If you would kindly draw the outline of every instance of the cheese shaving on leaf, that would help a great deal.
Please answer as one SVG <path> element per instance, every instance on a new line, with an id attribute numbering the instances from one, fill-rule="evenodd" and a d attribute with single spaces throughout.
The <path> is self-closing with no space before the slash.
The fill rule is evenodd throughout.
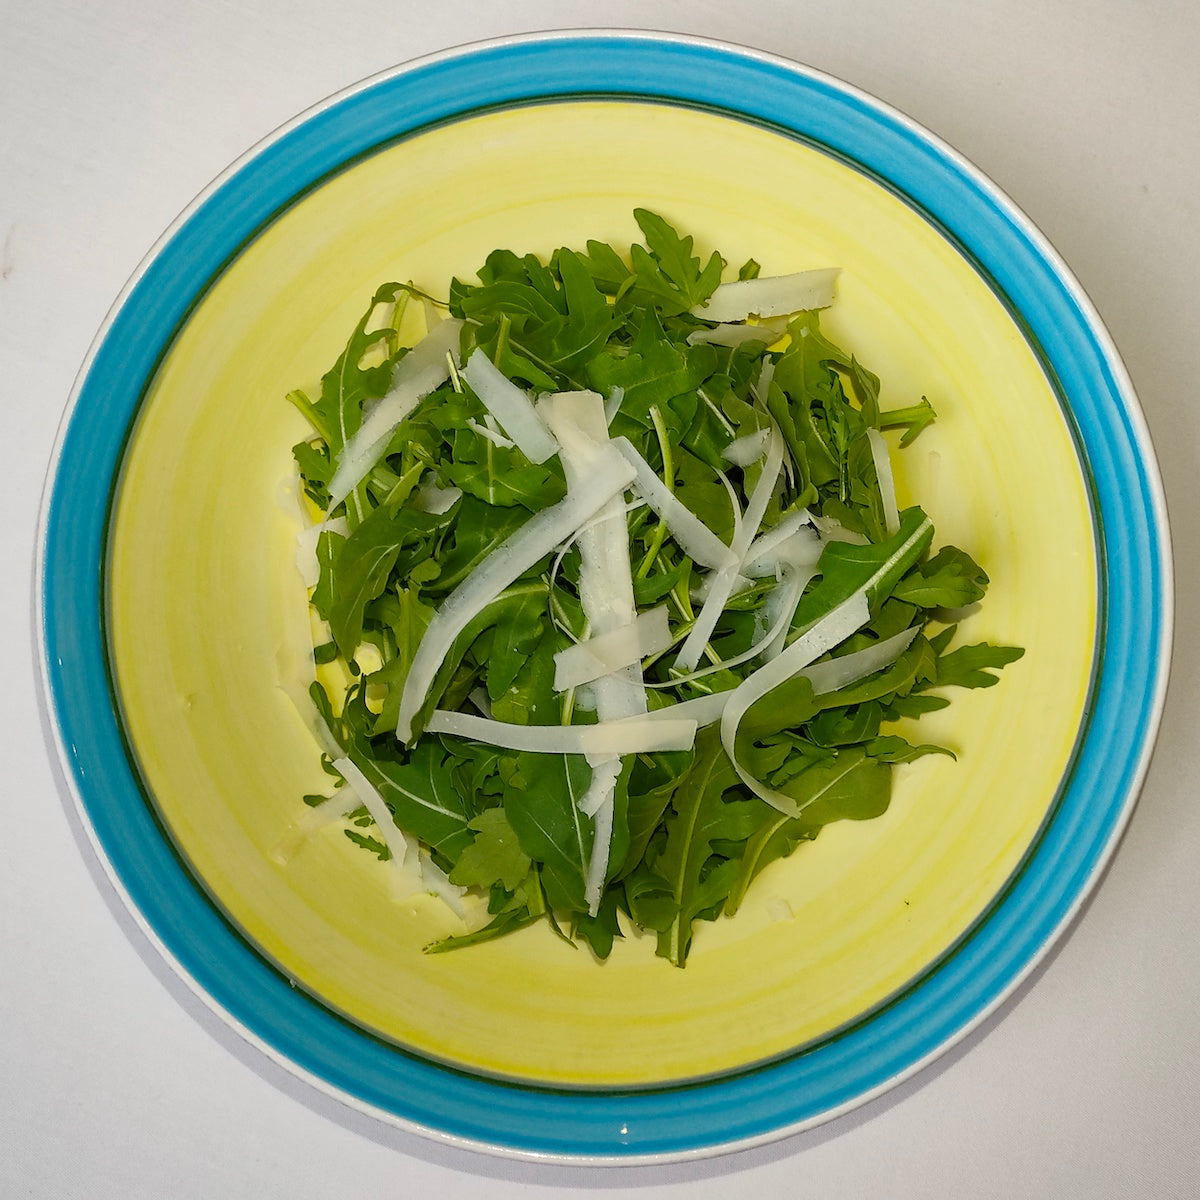
<path id="1" fill-rule="evenodd" d="M 631 625 L 621 626 L 606 633 L 575 644 L 556 653 L 554 686 L 559 692 L 587 683 L 640 661 L 669 647 L 672 641 L 666 606 L 660 606 L 640 614 Z"/>
<path id="2" fill-rule="evenodd" d="M 796 816 L 798 811 L 794 800 L 757 780 L 740 764 L 736 751 L 736 735 L 742 719 L 753 704 L 862 627 L 870 618 L 866 589 L 859 589 L 828 613 L 771 661 L 751 674 L 736 688 L 725 706 L 721 719 L 721 741 L 741 781 L 761 798 L 787 816 Z"/>
<path id="3" fill-rule="evenodd" d="M 421 401 L 449 378 L 451 361 L 457 357 L 462 321 L 449 318 L 440 322 L 400 360 L 395 369 L 390 390 L 378 401 L 340 452 L 336 469 L 329 485 L 329 510 L 336 508 L 373 469 L 385 452 L 393 432 Z"/>
<path id="4" fill-rule="evenodd" d="M 612 500 L 633 480 L 633 470 L 619 455 L 611 454 L 598 463 L 587 482 L 560 502 L 538 512 L 481 562 L 439 607 L 421 639 L 405 681 L 398 712 L 397 737 L 405 744 L 413 739 L 413 723 L 441 665 L 457 637 L 476 614 L 522 574 L 552 552 L 558 544 L 573 535 L 576 529 Z"/>
<path id="5" fill-rule="evenodd" d="M 675 661 L 675 667 L 682 672 L 694 671 L 719 619 L 741 577 L 741 567 L 752 540 L 757 534 L 778 481 L 784 455 L 784 441 L 777 428 L 772 425 L 769 445 L 760 476 L 751 493 L 741 525 L 737 529 L 730 550 L 735 561 L 720 570 L 714 578 L 699 614 Z"/>
<path id="6" fill-rule="evenodd" d="M 727 567 L 735 562 L 733 552 L 711 530 L 671 493 L 661 479 L 626 438 L 614 438 L 613 445 L 635 469 L 634 489 L 663 522 L 684 553 L 699 565 L 711 568 Z"/>
<path id="7" fill-rule="evenodd" d="M 806 676 L 812 684 L 814 695 L 822 695 L 840 690 L 892 664 L 911 644 L 919 631 L 915 626 L 855 652 L 826 660 L 803 669 L 799 674 Z"/>
<path id="8" fill-rule="evenodd" d="M 841 270 L 837 268 L 810 270 L 783 276 L 763 277 L 720 284 L 706 303 L 693 309 L 693 314 L 703 319 L 722 323 L 740 321 L 750 316 L 769 317 L 828 307 L 833 303 L 835 281 Z"/>
<path id="9" fill-rule="evenodd" d="M 691 749 L 698 724 L 694 718 L 683 716 L 649 714 L 583 725 L 525 725 L 497 721 L 451 710 L 434 710 L 426 727 L 428 732 L 457 736 L 507 749 L 555 754 L 580 754 L 599 759 L 634 754 Z"/>
<path id="10" fill-rule="evenodd" d="M 512 382 L 498 369 L 481 349 L 476 348 L 468 358 L 460 374 L 508 436 L 532 463 L 539 464 L 554 456 L 559 446 L 525 391 Z"/>
<path id="11" fill-rule="evenodd" d="M 881 432 L 873 428 L 868 428 L 866 433 L 870 446 L 877 477 L 884 514 L 886 531 L 890 536 L 899 529 L 899 516 L 894 479 L 887 444 Z"/>

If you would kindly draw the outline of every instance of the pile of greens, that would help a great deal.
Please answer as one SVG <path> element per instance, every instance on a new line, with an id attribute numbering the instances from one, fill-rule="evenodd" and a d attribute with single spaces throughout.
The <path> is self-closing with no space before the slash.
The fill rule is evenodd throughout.
<path id="1" fill-rule="evenodd" d="M 727 265 L 717 252 L 705 259 L 659 215 L 635 211 L 645 241 L 623 253 L 598 241 L 542 259 L 497 249 L 470 283 L 454 279 L 442 305 L 407 283 L 380 286 L 316 397 L 290 393 L 314 432 L 294 449 L 306 497 L 314 508 L 312 605 L 328 638 L 316 646 L 312 698 L 329 733 L 323 764 L 336 782 L 332 796 L 306 796 L 312 816 L 346 817 L 345 835 L 383 860 L 407 855 L 452 905 L 463 888 L 487 896 L 485 922 L 428 947 L 436 951 L 478 943 L 544 920 L 603 959 L 630 924 L 657 933 L 657 953 L 683 967 L 699 921 L 734 915 L 758 873 L 836 820 L 874 818 L 889 806 L 894 766 L 945 748 L 908 742 L 892 724 L 946 706 L 943 688 L 990 686 L 1021 650 L 985 644 L 957 646 L 947 613 L 981 600 L 989 579 L 962 549 L 932 547 L 933 525 L 917 506 L 897 514 L 878 430 L 900 430 L 903 448 L 934 418 L 929 402 L 881 411 L 878 378 L 821 333 L 817 309 L 727 322 L 703 315 Z M 693 670 L 675 663 L 719 572 L 690 558 L 669 521 L 630 486 L 621 496 L 636 611 L 666 607 L 670 643 L 633 667 L 649 711 L 733 690 L 858 594 L 866 623 L 752 702 L 731 731 L 709 715 L 687 748 L 629 753 L 615 763 L 603 821 L 581 809 L 597 760 L 424 731 L 436 709 L 518 726 L 586 725 L 599 719 L 587 685 L 555 689 L 556 655 L 591 634 L 581 590 L 581 537 L 565 538 L 464 621 L 420 701 L 408 738 L 397 737 L 406 680 L 423 637 L 442 607 L 536 515 L 564 501 L 570 486 L 560 456 L 533 462 L 468 382 L 470 356 L 478 351 L 535 404 L 542 394 L 597 393 L 603 400 L 611 439 L 625 439 L 671 494 L 724 545 L 778 543 L 764 570 L 737 575 Z M 432 332 L 449 347 L 435 385 L 393 423 L 381 421 L 409 353 L 397 330 L 424 304 Z M 877 668 L 829 691 L 816 683 L 823 663 L 882 646 L 895 648 Z M 362 448 L 364 421 L 375 421 L 367 469 L 330 505 L 339 465 Z M 755 529 L 744 530 L 775 438 L 783 463 L 757 492 L 767 505 Z M 799 544 L 814 550 L 808 568 L 778 550 Z M 760 268 L 750 260 L 737 277 L 754 281 Z"/>

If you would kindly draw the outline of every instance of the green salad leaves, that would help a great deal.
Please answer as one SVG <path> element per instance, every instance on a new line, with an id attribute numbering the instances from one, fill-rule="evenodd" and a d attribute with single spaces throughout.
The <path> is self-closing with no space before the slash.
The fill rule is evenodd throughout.
<path id="1" fill-rule="evenodd" d="M 766 280 L 751 260 L 729 281 L 720 254 L 703 255 L 658 214 L 635 211 L 644 240 L 624 252 L 599 241 L 543 259 L 496 249 L 470 282 L 452 279 L 444 304 L 406 283 L 380 286 L 316 395 L 289 394 L 313 430 L 295 449 L 308 518 L 298 554 L 318 620 L 311 697 L 320 718 L 331 795 L 309 796 L 288 847 L 327 821 L 343 820 L 346 837 L 388 865 L 399 887 L 434 891 L 463 916 L 462 931 L 427 948 L 432 952 L 467 946 L 543 921 L 603 959 L 634 927 L 657 936 L 657 954 L 683 967 L 700 923 L 735 914 L 759 872 L 834 821 L 871 819 L 888 808 L 895 765 L 947 749 L 902 738 L 894 723 L 945 706 L 947 687 L 989 687 L 1022 650 L 986 644 L 955 646 L 951 613 L 982 600 L 989 578 L 963 549 L 934 546 L 934 526 L 920 507 L 897 510 L 885 429 L 904 447 L 935 418 L 928 401 L 883 411 L 877 377 L 822 333 L 818 313 L 833 301 L 834 270 Z M 399 336 L 423 306 L 427 334 Z"/>

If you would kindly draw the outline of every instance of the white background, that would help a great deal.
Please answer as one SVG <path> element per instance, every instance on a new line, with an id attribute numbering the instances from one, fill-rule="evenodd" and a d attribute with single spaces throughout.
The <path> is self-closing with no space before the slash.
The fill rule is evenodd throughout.
<path id="1" fill-rule="evenodd" d="M 486 3 L 343 0 L 92 0 L 4 1 L 0 57 L 0 453 L 7 510 L 0 522 L 0 622 L 9 650 L 0 704 L 0 744 L 6 776 L 0 832 L 0 1195 L 7 1197 L 503 1197 L 563 1193 L 660 1197 L 1193 1197 L 1200 1188 L 1200 807 L 1197 803 L 1200 645 L 1196 637 L 1200 388 L 1200 10 L 1193 0 L 1092 0 L 757 2 Z M 210 179 L 272 128 L 333 91 L 395 63 L 467 40 L 537 29 L 601 24 L 678 30 L 736 41 L 812 64 L 880 96 L 951 142 L 1011 194 L 1061 251 L 1099 308 L 1128 364 L 1155 440 L 1171 508 L 1181 608 L 1173 680 L 1158 750 L 1135 817 L 1111 869 L 1069 938 L 997 1017 L 915 1080 L 846 1118 L 766 1148 L 682 1167 L 582 1169 L 501 1161 L 398 1134 L 316 1096 L 243 1046 L 174 982 L 115 903 L 76 841 L 53 775 L 35 700 L 30 581 L 40 492 L 56 429 L 77 369 L 112 300 L 159 233 Z"/>

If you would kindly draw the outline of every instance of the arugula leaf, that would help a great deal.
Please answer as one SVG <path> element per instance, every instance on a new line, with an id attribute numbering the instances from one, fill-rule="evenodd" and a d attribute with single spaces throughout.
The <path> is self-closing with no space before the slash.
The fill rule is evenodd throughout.
<path id="1" fill-rule="evenodd" d="M 560 910 L 587 912 L 584 889 L 594 836 L 594 821 L 580 812 L 577 806 L 590 781 L 591 771 L 582 757 L 522 753 L 504 794 L 504 812 L 525 854 L 542 864 L 542 878 L 549 907 Z"/>
<path id="2" fill-rule="evenodd" d="M 992 672 L 1021 658 L 1025 652 L 1022 647 L 998 646 L 985 642 L 961 647 L 936 659 L 935 678 L 930 682 L 930 686 L 955 686 L 967 688 L 991 687 L 999 681 L 999 676 Z"/>
<path id="3" fill-rule="evenodd" d="M 661 216 L 640 207 L 633 212 L 646 240 L 646 248 L 635 245 L 630 251 L 636 282 L 627 295 L 629 303 L 652 304 L 666 316 L 683 314 L 706 301 L 720 282 L 725 262 L 715 250 L 703 266 L 699 257 L 693 256 L 693 237 L 681 237 Z"/>
<path id="4" fill-rule="evenodd" d="M 458 885 L 489 888 L 496 882 L 510 893 L 518 891 L 530 870 L 533 861 L 522 849 L 502 806 L 486 809 L 468 822 L 475 835 L 474 840 L 463 850 L 449 875 L 451 882 Z"/>
<path id="5" fill-rule="evenodd" d="M 947 545 L 899 582 L 893 592 L 895 598 L 926 608 L 961 608 L 983 599 L 989 581 L 987 575 L 965 551 Z"/>
<path id="6" fill-rule="evenodd" d="M 656 316 L 651 314 L 643 322 L 635 339 L 627 346 L 610 347 L 589 361 L 586 369 L 590 386 L 606 396 L 616 388 L 622 388 L 621 415 L 649 429 L 652 425 L 650 408 L 668 409 L 672 400 L 687 393 L 694 393 L 717 368 L 717 352 L 712 346 L 677 343 L 667 336 Z M 694 416 L 695 404 L 690 408 Z"/>
<path id="7" fill-rule="evenodd" d="M 900 514 L 900 528 L 892 537 L 878 544 L 859 545 L 835 540 L 825 546 L 820 559 L 821 579 L 802 596 L 793 624 L 795 628 L 805 628 L 861 588 L 866 587 L 873 612 L 890 596 L 901 579 L 926 550 L 933 536 L 932 524 L 920 507 L 912 506 Z"/>
<path id="8" fill-rule="evenodd" d="M 348 538 L 337 543 L 336 559 L 331 562 L 331 573 L 337 580 L 334 597 L 328 609 L 328 617 L 335 642 L 344 657 L 351 658 L 360 641 L 366 605 L 381 594 L 403 551 L 412 547 L 416 552 L 406 555 L 405 567 L 410 569 L 430 553 L 429 536 L 447 523 L 446 519 L 408 508 L 393 513 L 388 506 L 381 506 L 370 513 Z"/>
<path id="9" fill-rule="evenodd" d="M 671 812 L 665 822 L 666 840 L 652 867 L 667 884 L 676 912 L 669 926 L 659 934 L 657 953 L 679 967 L 684 964 L 694 937 L 693 922 L 714 916 L 724 903 L 739 869 L 736 859 L 713 862 L 715 841 L 744 841 L 759 827 L 766 806 L 759 799 L 727 800 L 724 793 L 738 786 L 738 778 L 722 747 L 718 731 L 713 726 L 698 733 L 694 760 L 674 793 Z"/>

